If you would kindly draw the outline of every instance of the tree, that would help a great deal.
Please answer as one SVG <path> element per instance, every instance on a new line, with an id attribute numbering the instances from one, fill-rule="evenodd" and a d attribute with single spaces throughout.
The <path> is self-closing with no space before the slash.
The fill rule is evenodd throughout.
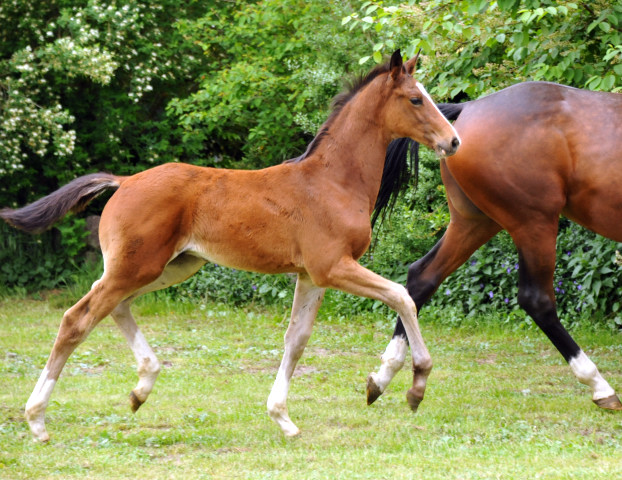
<path id="1" fill-rule="evenodd" d="M 51 190 L 80 174 L 98 169 L 106 169 L 121 173 L 184 156 L 184 152 L 175 139 L 176 127 L 165 114 L 165 106 L 171 97 L 185 92 L 197 66 L 205 60 L 197 46 L 187 44 L 175 28 L 176 19 L 196 16 L 201 11 L 195 3 L 183 4 L 170 0 L 147 2 L 128 0 L 122 5 L 105 1 L 50 0 L 27 2 L 9 0 L 0 5 L 0 160 L 1 204 L 22 203 L 32 200 L 31 193 L 36 184 L 36 196 Z"/>
<path id="2" fill-rule="evenodd" d="M 344 17 L 343 21 L 352 31 L 359 29 L 375 32 L 376 40 L 370 57 L 379 62 L 382 53 L 398 44 L 408 45 L 405 52 L 409 57 L 420 47 L 427 56 L 421 69 L 432 94 L 439 99 L 449 99 L 464 95 L 474 98 L 524 80 L 545 80 L 593 90 L 622 91 L 622 3 L 599 0 L 579 3 L 547 0 L 449 1 L 444 0 L 410 1 L 395 6 L 381 1 L 368 1 L 363 3 L 358 11 Z M 367 61 L 367 56 L 360 60 Z"/>

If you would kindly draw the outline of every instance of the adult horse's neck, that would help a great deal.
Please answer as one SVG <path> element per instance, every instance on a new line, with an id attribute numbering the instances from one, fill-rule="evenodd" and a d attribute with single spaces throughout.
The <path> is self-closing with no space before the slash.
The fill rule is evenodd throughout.
<path id="1" fill-rule="evenodd" d="M 369 212 L 371 213 L 377 197 L 381 181 L 387 147 L 392 139 L 383 126 L 381 117 L 383 100 L 371 85 L 355 95 L 327 124 L 327 128 L 318 146 L 305 162 L 314 163 L 319 167 L 313 170 L 326 179 L 324 180 L 338 183 L 354 197 L 364 197 L 369 204 Z"/>

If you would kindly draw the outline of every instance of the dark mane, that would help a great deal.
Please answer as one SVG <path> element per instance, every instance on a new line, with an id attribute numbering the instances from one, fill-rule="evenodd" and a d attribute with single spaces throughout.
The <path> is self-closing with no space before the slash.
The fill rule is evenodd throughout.
<path id="1" fill-rule="evenodd" d="M 373 228 L 379 219 L 381 225 L 387 216 L 390 216 L 399 194 L 407 188 L 414 177 L 415 189 L 418 179 L 419 155 L 419 144 L 409 138 L 399 138 L 390 143 L 387 149 L 381 183 L 375 205 L 371 221 Z"/>
<path id="2" fill-rule="evenodd" d="M 389 63 L 377 66 L 365 75 L 361 75 L 350 80 L 347 90 L 335 96 L 331 102 L 332 111 L 328 118 L 323 124 L 315 138 L 309 144 L 305 152 L 298 157 L 285 161 L 285 163 L 294 163 L 302 161 L 314 152 L 328 132 L 328 129 L 334 120 L 349 101 L 362 89 L 380 75 L 389 71 Z"/>

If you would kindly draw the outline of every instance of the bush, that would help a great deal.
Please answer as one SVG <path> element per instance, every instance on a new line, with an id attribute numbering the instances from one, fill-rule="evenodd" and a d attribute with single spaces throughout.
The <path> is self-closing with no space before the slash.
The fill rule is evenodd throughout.
<path id="1" fill-rule="evenodd" d="M 622 245 L 588 231 L 562 218 L 557 243 L 557 264 L 554 281 L 559 317 L 569 325 L 594 317 L 602 319 L 613 325 L 622 326 L 618 288 L 622 281 L 622 268 L 616 264 L 616 252 Z M 429 303 L 437 308 L 460 307 L 464 315 L 471 316 L 499 311 L 506 312 L 510 315 L 524 318 L 517 301 L 518 286 L 518 256 L 509 236 L 504 231 L 477 251 L 471 258 L 445 281 Z"/>

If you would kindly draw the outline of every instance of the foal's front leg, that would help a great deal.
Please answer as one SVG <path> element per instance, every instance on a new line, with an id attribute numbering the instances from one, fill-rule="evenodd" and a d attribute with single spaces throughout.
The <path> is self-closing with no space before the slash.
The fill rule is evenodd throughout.
<path id="1" fill-rule="evenodd" d="M 314 321 L 323 299 L 325 290 L 314 285 L 307 274 L 299 274 L 296 286 L 290 321 L 285 337 L 285 349 L 275 382 L 268 398 L 267 405 L 268 412 L 273 421 L 277 423 L 286 436 L 295 436 L 301 432 L 289 417 L 286 402 L 290 381 L 296 365 L 306 346 L 312 331 Z"/>
<path id="2" fill-rule="evenodd" d="M 361 266 L 353 258 L 343 258 L 318 282 L 324 286 L 334 288 L 360 296 L 380 300 L 399 314 L 402 319 L 408 341 L 411 347 L 414 377 L 413 386 L 407 393 L 407 399 L 412 409 L 416 410 L 424 395 L 428 376 L 432 368 L 432 361 L 419 329 L 415 304 L 405 287 L 382 277 Z M 403 341 L 396 355 L 398 359 L 395 366 L 398 371 L 403 361 L 406 350 L 406 345 Z"/>

